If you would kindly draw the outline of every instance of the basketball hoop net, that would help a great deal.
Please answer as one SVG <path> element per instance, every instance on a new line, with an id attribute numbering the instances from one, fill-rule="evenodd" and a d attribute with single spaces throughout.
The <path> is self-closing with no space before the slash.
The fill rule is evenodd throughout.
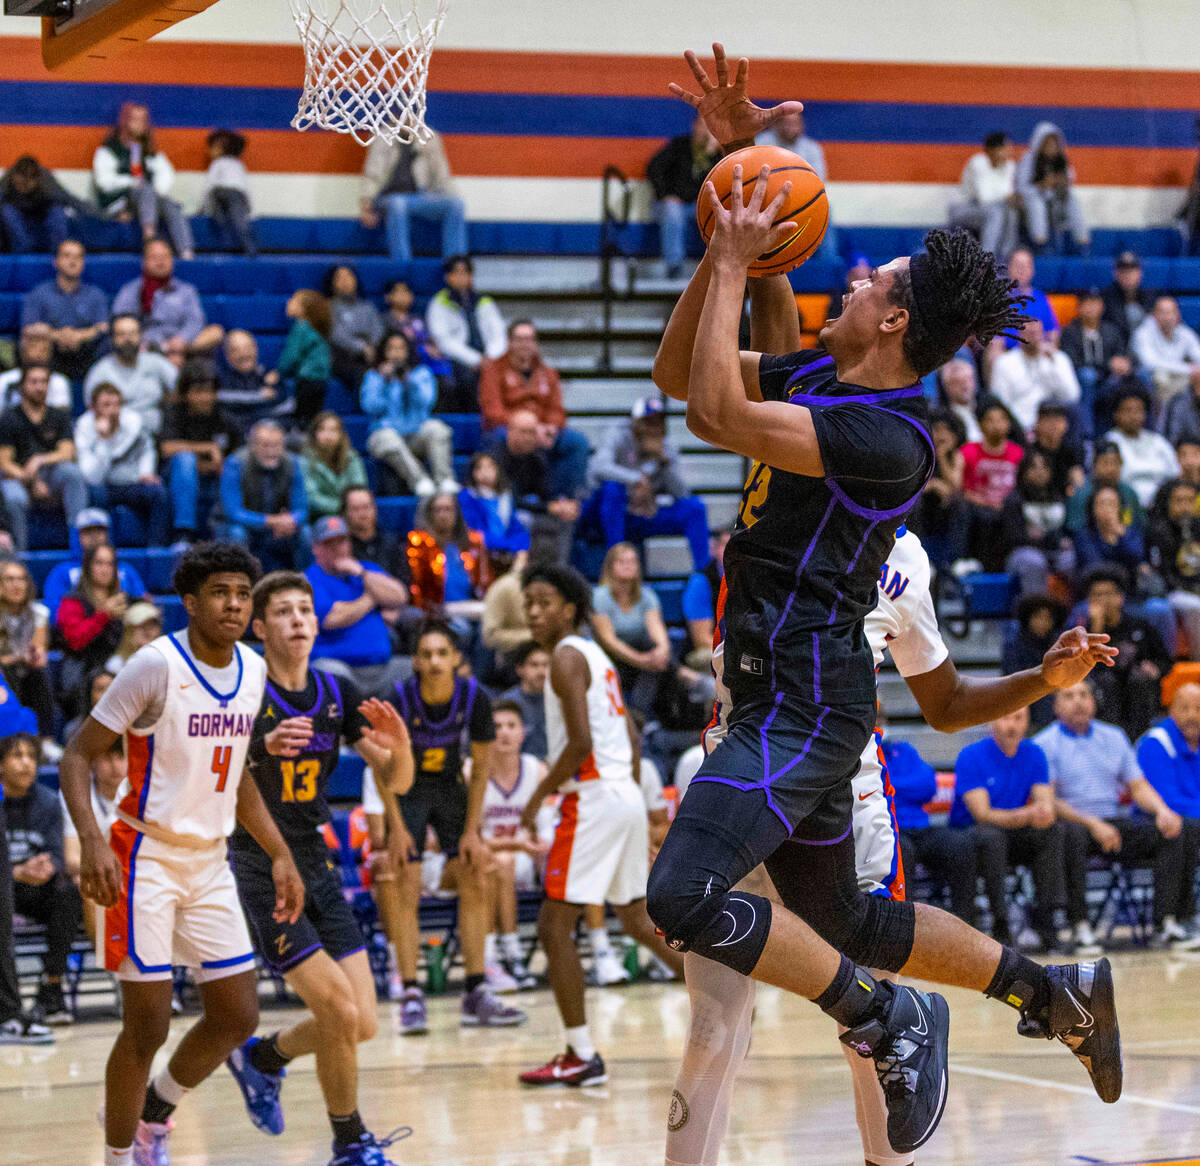
<path id="1" fill-rule="evenodd" d="M 297 114 L 291 124 L 300 131 L 316 127 L 351 135 L 364 145 L 379 137 L 389 142 L 426 142 L 432 134 L 425 122 L 427 77 L 430 57 L 446 11 L 447 0 L 424 0 L 433 13 L 423 22 L 420 13 L 422 0 L 289 0 L 304 49 L 306 74 Z"/>

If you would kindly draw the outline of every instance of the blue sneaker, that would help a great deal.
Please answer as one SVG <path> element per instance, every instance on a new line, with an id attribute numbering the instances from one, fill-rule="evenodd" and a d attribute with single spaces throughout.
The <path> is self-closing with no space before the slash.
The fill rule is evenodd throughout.
<path id="1" fill-rule="evenodd" d="M 170 1166 L 168 1147 L 169 1136 L 174 1127 L 173 1121 L 169 1118 L 166 1123 L 149 1123 L 139 1120 L 134 1142 L 132 1156 L 133 1166 Z"/>
<path id="2" fill-rule="evenodd" d="M 349 1145 L 339 1149 L 337 1143 L 333 1143 L 333 1156 L 328 1166 L 399 1166 L 382 1152 L 394 1143 L 410 1136 L 412 1132 L 411 1127 L 399 1127 L 382 1140 L 378 1140 L 369 1132 L 364 1133 L 361 1138 Z"/>
<path id="3" fill-rule="evenodd" d="M 285 1122 L 280 1101 L 281 1086 L 287 1070 L 282 1070 L 278 1076 L 265 1074 L 255 1069 L 250 1060 L 250 1051 L 260 1038 L 252 1038 L 233 1051 L 226 1062 L 242 1092 L 251 1121 L 258 1130 L 271 1135 L 280 1135 L 284 1132 Z"/>

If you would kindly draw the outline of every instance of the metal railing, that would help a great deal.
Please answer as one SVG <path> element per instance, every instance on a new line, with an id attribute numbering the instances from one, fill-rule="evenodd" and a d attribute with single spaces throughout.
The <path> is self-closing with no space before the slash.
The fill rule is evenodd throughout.
<path id="1" fill-rule="evenodd" d="M 625 251 L 623 236 L 629 224 L 634 185 L 619 167 L 609 164 L 602 175 L 600 238 L 599 242 L 600 286 L 602 301 L 602 331 L 600 368 L 604 373 L 612 370 L 613 304 L 619 294 L 630 295 L 633 291 L 636 272 L 636 258 Z M 625 287 L 619 291 L 614 282 L 613 271 L 614 263 L 623 261 L 625 268 Z"/>

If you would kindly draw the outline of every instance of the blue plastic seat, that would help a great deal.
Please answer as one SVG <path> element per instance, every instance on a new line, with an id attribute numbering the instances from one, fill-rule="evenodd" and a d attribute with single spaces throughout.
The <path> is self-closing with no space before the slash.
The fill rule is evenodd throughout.
<path id="1" fill-rule="evenodd" d="M 381 497 L 377 499 L 378 519 L 381 529 L 398 534 L 403 535 L 412 530 L 418 500 L 414 496 L 402 495 L 401 496 Z"/>
<path id="2" fill-rule="evenodd" d="M 476 414 L 439 414 L 439 418 L 452 429 L 454 449 L 458 454 L 474 455 L 482 443 L 482 418 Z"/>
<path id="3" fill-rule="evenodd" d="M 682 598 L 687 581 L 679 579 L 652 581 L 650 585 L 660 600 L 663 620 L 668 624 L 677 624 L 683 621 Z"/>

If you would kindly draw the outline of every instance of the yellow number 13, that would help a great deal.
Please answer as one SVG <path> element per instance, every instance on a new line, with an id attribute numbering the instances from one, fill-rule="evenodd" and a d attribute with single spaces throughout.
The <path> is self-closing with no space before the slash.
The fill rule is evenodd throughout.
<path id="1" fill-rule="evenodd" d="M 313 760 L 304 760 L 299 762 L 285 761 L 281 762 L 282 778 L 282 787 L 281 800 L 286 803 L 293 802 L 308 802 L 314 800 L 317 790 L 317 779 L 320 769 L 320 762 Z"/>
<path id="2" fill-rule="evenodd" d="M 738 525 L 747 528 L 751 527 L 760 519 L 762 509 L 767 500 L 772 474 L 772 467 L 756 461 L 746 482 L 737 520 Z"/>

